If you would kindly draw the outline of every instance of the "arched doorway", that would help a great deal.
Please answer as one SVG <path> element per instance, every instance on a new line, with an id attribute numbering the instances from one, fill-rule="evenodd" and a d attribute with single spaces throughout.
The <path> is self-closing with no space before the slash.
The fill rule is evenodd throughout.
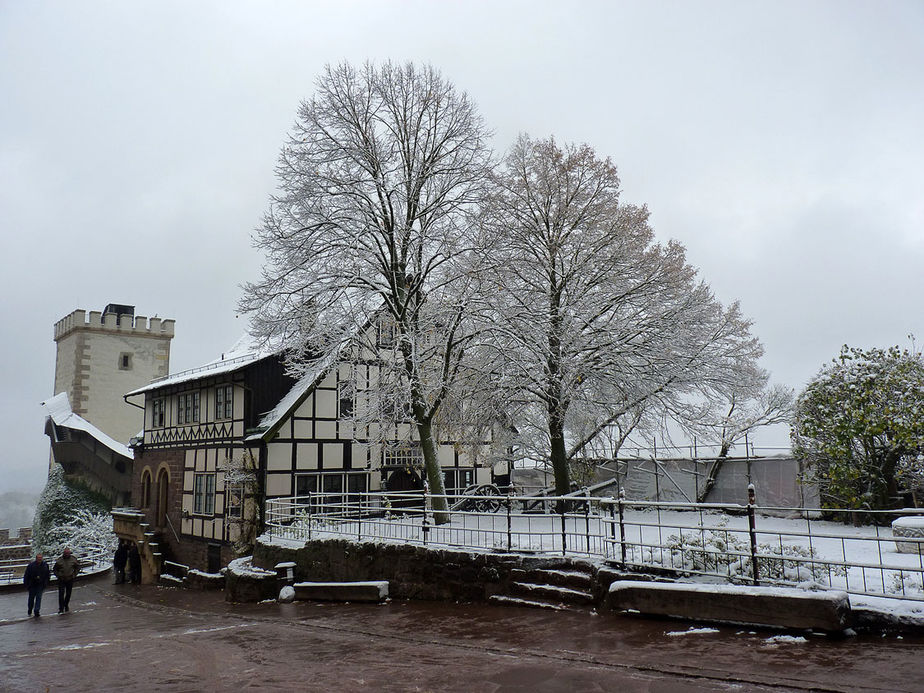
<path id="1" fill-rule="evenodd" d="M 152 476 L 149 469 L 145 469 L 142 474 L 141 489 L 141 497 L 140 501 L 142 510 L 150 507 L 152 499 L 151 495 L 152 487 Z"/>
<path id="2" fill-rule="evenodd" d="M 423 497 L 416 494 L 424 489 L 423 480 L 416 470 L 409 468 L 400 468 L 391 471 L 386 480 L 386 489 L 390 494 L 395 492 L 395 495 L 389 495 L 388 499 L 393 509 L 404 508 L 420 508 L 423 504 Z"/>
<path id="3" fill-rule="evenodd" d="M 167 469 L 161 468 L 157 474 L 155 516 L 154 520 L 157 527 L 164 527 L 167 521 L 166 519 L 168 504 L 169 475 Z"/>

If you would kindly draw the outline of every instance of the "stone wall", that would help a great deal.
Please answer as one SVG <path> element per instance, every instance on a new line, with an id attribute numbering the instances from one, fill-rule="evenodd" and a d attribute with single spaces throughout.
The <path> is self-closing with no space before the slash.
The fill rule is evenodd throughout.
<path id="1" fill-rule="evenodd" d="M 511 570 L 560 569 L 571 566 L 572 562 L 563 558 L 535 557 L 511 554 L 473 553 L 410 545 L 388 544 L 333 539 L 308 541 L 302 549 L 258 542 L 254 551 L 253 566 L 272 571 L 279 562 L 295 562 L 295 581 L 357 581 L 388 580 L 390 597 L 401 599 L 483 601 L 495 594 L 502 594 L 509 585 Z M 228 592 L 226 597 L 232 601 L 245 601 L 244 596 Z"/>

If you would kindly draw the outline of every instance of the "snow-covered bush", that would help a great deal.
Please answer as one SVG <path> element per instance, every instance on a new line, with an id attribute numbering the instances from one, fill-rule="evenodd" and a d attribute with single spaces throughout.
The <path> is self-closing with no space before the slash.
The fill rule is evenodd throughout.
<path id="1" fill-rule="evenodd" d="M 60 540 L 51 538 L 50 532 L 56 528 L 76 524 L 79 517 L 103 514 L 108 518 L 111 507 L 105 497 L 78 485 L 68 482 L 65 478 L 63 469 L 58 465 L 54 465 L 45 487 L 39 499 L 33 522 L 32 542 L 34 549 L 48 551 Z M 110 534 L 112 529 L 111 518 L 108 520 Z"/>
<path id="2" fill-rule="evenodd" d="M 885 587 L 887 593 L 919 597 L 924 594 L 924 577 L 917 575 L 917 576 L 905 573 L 896 573 L 891 576 L 891 583 Z"/>
<path id="3" fill-rule="evenodd" d="M 510 546 L 510 551 L 522 551 L 532 553 L 543 552 L 541 541 L 531 541 L 528 537 L 524 538 L 515 535 L 511 537 Z M 506 551 L 508 547 L 506 538 L 494 540 L 492 548 L 496 550 Z"/>
<path id="4" fill-rule="evenodd" d="M 71 522 L 51 528 L 46 534 L 44 549 L 49 556 L 58 556 L 68 547 L 78 556 L 86 553 L 112 555 L 117 547 L 117 538 L 112 529 L 112 517 L 108 512 L 100 513 L 94 513 L 87 510 L 78 510 Z"/>
<path id="5" fill-rule="evenodd" d="M 723 528 L 727 521 L 723 519 L 715 529 L 690 529 L 668 537 L 661 551 L 657 546 L 650 552 L 649 559 L 652 563 L 676 570 L 727 575 L 732 580 L 750 580 L 752 576 L 752 563 L 749 540 L 741 533 Z M 797 583 L 811 581 L 829 584 L 832 576 L 845 574 L 844 568 L 820 562 L 814 550 L 806 547 L 783 544 L 759 543 L 757 547 L 759 576 L 761 580 Z"/>
<path id="6" fill-rule="evenodd" d="M 911 491 L 921 481 L 924 444 L 924 362 L 920 353 L 897 348 L 863 350 L 844 346 L 838 358 L 824 367 L 797 399 L 792 433 L 793 453 L 806 463 L 810 480 L 818 482 L 824 507 L 875 510 L 901 507 L 900 483 Z M 887 521 L 886 517 L 872 518 L 877 521 Z"/>
<path id="7" fill-rule="evenodd" d="M 329 532 L 336 531 L 344 522 L 320 516 L 310 516 L 307 512 L 301 511 L 296 513 L 295 517 L 288 527 L 297 532 L 306 534 L 310 531 L 324 531 Z"/>

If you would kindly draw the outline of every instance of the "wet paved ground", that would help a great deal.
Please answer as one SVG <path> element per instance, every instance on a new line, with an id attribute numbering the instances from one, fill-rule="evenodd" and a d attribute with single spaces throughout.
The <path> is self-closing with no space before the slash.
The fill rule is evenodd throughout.
<path id="1" fill-rule="evenodd" d="M 294 604 L 227 605 L 221 595 L 157 587 L 113 586 L 105 578 L 75 586 L 70 614 L 56 615 L 56 592 L 47 591 L 42 619 L 27 619 L 25 592 L 0 592 L 0 691 L 152 691 L 304 690 L 313 691 L 682 691 L 770 690 L 921 691 L 924 679 L 924 639 L 864 636 L 836 641 L 823 636 L 791 636 L 729 628 L 689 630 L 691 626 L 679 622 L 515 608 L 396 601 L 385 605 Z"/>

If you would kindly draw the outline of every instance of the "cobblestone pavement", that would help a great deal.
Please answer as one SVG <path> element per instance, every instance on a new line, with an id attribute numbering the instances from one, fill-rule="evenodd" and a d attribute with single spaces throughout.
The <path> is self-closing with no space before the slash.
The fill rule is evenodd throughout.
<path id="1" fill-rule="evenodd" d="M 463 604 L 391 602 L 384 605 L 334 604 L 225 604 L 222 595 L 159 587 L 115 586 L 102 579 L 75 585 L 70 614 L 56 615 L 56 593 L 48 590 L 41 619 L 26 618 L 26 592 L 0 592 L 0 691 L 209 691 L 263 690 L 286 691 L 670 691 L 779 690 L 917 691 L 924 676 L 923 639 L 864 636 L 835 640 L 824 636 L 759 632 L 738 628 L 692 628 L 687 623 L 575 612 L 557 612 Z"/>

